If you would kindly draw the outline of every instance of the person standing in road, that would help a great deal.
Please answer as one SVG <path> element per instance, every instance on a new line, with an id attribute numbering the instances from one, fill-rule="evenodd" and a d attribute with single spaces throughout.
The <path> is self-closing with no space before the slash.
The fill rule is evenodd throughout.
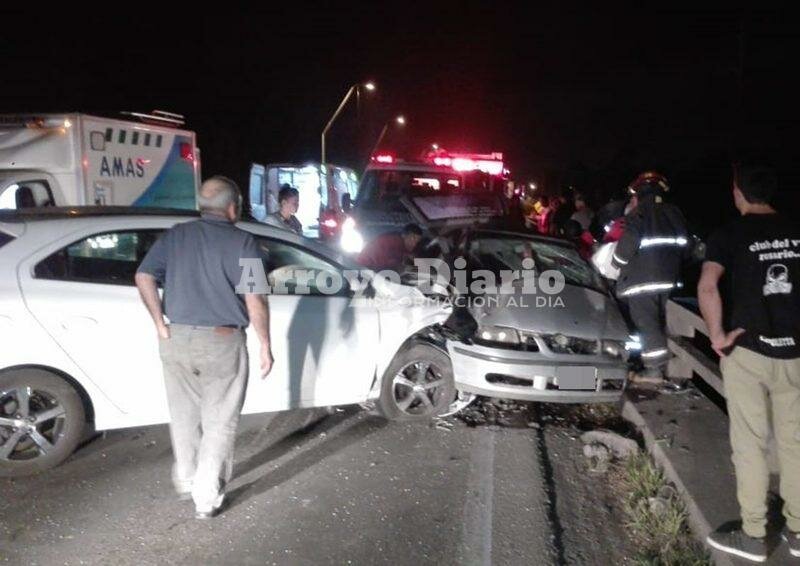
<path id="1" fill-rule="evenodd" d="M 551 206 L 552 212 L 549 229 L 549 235 L 558 237 L 574 211 L 572 202 L 568 200 L 562 193 L 551 200 Z"/>
<path id="2" fill-rule="evenodd" d="M 644 371 L 639 373 L 639 378 L 663 383 L 665 366 L 670 356 L 665 331 L 665 316 L 666 304 L 671 291 L 680 286 L 681 265 L 688 243 L 688 233 L 683 215 L 677 207 L 664 201 L 664 196 L 670 190 L 666 178 L 656 172 L 645 172 L 637 177 L 629 187 L 632 208 L 624 220 L 624 230 L 612 257 L 612 265 L 620 270 L 616 288 L 617 297 L 624 301 L 628 309 L 629 316 L 638 333 L 642 346 L 641 355 Z"/>
<path id="3" fill-rule="evenodd" d="M 582 193 L 575 193 L 573 201 L 574 203 L 574 211 L 569 219 L 577 221 L 580 225 L 583 231 L 589 231 L 594 215 L 594 211 L 587 205 L 586 198 Z"/>
<path id="4" fill-rule="evenodd" d="M 716 530 L 706 540 L 714 548 L 755 561 L 766 561 L 767 494 L 770 481 L 766 455 L 771 413 L 780 471 L 780 494 L 784 502 L 783 513 L 787 523 L 784 535 L 793 556 L 800 557 L 800 229 L 796 223 L 777 212 L 770 203 L 778 185 L 774 170 L 759 165 L 741 164 L 734 170 L 733 197 L 741 218 L 713 234 L 709 240 L 698 288 L 700 310 L 707 325 L 712 346 L 719 355 L 729 418 L 730 439 L 737 482 L 737 497 L 741 511 L 741 527 Z M 727 286 L 725 310 L 718 283 L 724 279 Z"/>
<path id="5" fill-rule="evenodd" d="M 299 208 L 299 191 L 295 188 L 288 185 L 282 185 L 278 195 L 278 199 L 279 209 L 272 215 L 277 224 L 283 227 L 293 231 L 300 235 L 304 234 L 301 222 L 297 219 L 296 214 Z"/>
<path id="6" fill-rule="evenodd" d="M 197 519 L 213 518 L 222 505 L 224 484 L 231 479 L 235 435 L 248 377 L 248 358 L 245 329 L 250 324 L 259 338 L 261 376 L 266 377 L 272 367 L 267 304 L 263 295 L 252 293 L 238 295 L 235 288 L 241 278 L 240 258 L 263 259 L 254 237 L 233 225 L 240 215 L 241 195 L 235 183 L 225 177 L 217 176 L 205 181 L 200 188 L 198 200 L 202 215 L 199 220 L 179 224 L 167 231 L 156 241 L 139 266 L 135 280 L 142 299 L 156 326 L 171 419 L 170 430 L 174 455 L 173 481 L 181 498 L 190 496 L 195 502 Z M 157 288 L 158 282 L 164 287 L 163 311 Z"/>

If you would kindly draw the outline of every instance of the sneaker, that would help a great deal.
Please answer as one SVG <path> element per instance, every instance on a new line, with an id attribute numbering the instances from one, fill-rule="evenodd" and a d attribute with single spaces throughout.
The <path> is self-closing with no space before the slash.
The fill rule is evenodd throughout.
<path id="1" fill-rule="evenodd" d="M 228 500 L 224 498 L 224 494 L 220 494 L 214 507 L 201 509 L 196 508 L 195 518 L 199 520 L 207 520 L 212 518 L 218 515 L 223 509 L 223 507 L 227 505 Z"/>
<path id="2" fill-rule="evenodd" d="M 195 515 L 195 519 L 202 520 L 207 520 L 211 519 L 217 515 L 219 511 L 219 507 L 208 510 L 196 510 Z"/>
<path id="3" fill-rule="evenodd" d="M 767 548 L 765 539 L 751 537 L 747 535 L 739 527 L 734 530 L 730 530 L 724 531 L 719 529 L 708 535 L 706 542 L 713 548 L 743 558 L 756 562 L 765 562 L 767 558 Z"/>
<path id="4" fill-rule="evenodd" d="M 796 557 L 800 557 L 800 532 L 792 532 L 787 529 L 782 534 L 782 538 L 787 541 L 789 547 L 789 551 L 792 556 Z"/>

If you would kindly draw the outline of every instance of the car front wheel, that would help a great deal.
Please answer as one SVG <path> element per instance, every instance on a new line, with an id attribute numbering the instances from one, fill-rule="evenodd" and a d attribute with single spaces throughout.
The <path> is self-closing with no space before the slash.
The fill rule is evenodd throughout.
<path id="1" fill-rule="evenodd" d="M 85 424 L 85 414 L 82 401 L 77 391 L 63 379 L 47 371 L 35 369 L 11 370 L 0 376 L 0 476 L 23 476 L 43 471 L 56 466 L 69 456 L 82 438 Z"/>
<path id="2" fill-rule="evenodd" d="M 378 405 L 382 414 L 388 419 L 397 420 L 424 420 L 446 413 L 455 395 L 452 366 L 448 355 L 436 348 L 426 344 L 415 344 L 400 351 L 395 357 L 385 373 L 381 387 L 381 393 Z"/>

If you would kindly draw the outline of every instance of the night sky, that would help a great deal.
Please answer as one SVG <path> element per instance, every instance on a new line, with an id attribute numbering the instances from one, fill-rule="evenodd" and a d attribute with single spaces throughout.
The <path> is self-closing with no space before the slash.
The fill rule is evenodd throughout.
<path id="1" fill-rule="evenodd" d="M 643 168 L 660 167 L 672 180 L 676 199 L 699 228 L 729 215 L 729 165 L 734 153 L 757 150 L 777 163 L 783 188 L 794 203 L 798 176 L 798 29 L 788 12 L 767 9 L 760 12 L 566 10 L 516 9 L 462 4 L 376 2 L 337 10 L 307 6 L 290 11 L 207 13 L 195 5 L 173 15 L 143 8 L 114 14 L 104 10 L 46 18 L 3 8 L 1 113 L 75 111 L 113 115 L 122 110 L 163 109 L 186 114 L 188 127 L 197 131 L 204 175 L 223 173 L 245 183 L 250 163 L 319 161 L 319 133 L 351 83 L 374 80 L 379 90 L 347 108 L 329 135 L 329 160 L 361 168 L 383 123 L 402 112 L 409 122 L 403 130 L 391 128 L 383 146 L 412 159 L 433 141 L 452 150 L 505 152 L 514 179 L 538 181 L 549 192 L 571 185 L 602 199 L 619 190 Z"/>

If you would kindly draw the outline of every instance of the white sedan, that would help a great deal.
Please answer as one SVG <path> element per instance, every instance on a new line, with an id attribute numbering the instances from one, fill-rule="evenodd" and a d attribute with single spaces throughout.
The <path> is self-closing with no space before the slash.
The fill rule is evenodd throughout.
<path id="1" fill-rule="evenodd" d="M 93 207 L 77 209 L 51 209 L 0 216 L 0 475 L 19 475 L 55 467 L 73 451 L 90 422 L 96 431 L 168 422 L 169 418 L 155 330 L 132 281 L 137 267 L 152 243 L 167 228 L 196 217 L 191 213 Z M 268 297 L 274 366 L 266 381 L 258 378 L 258 355 L 252 355 L 244 413 L 271 412 L 303 407 L 319 407 L 375 401 L 385 415 L 392 418 L 426 418 L 447 409 L 455 394 L 450 360 L 433 335 L 452 310 L 448 303 L 426 298 L 416 288 L 380 280 L 371 284 L 370 292 L 358 297 L 347 287 L 337 294 L 273 294 Z M 242 222 L 238 226 L 254 235 L 268 256 L 268 271 L 291 267 L 339 273 L 354 266 L 334 251 L 286 231 L 261 224 Z M 258 352 L 257 336 L 248 331 L 250 352 Z"/>

